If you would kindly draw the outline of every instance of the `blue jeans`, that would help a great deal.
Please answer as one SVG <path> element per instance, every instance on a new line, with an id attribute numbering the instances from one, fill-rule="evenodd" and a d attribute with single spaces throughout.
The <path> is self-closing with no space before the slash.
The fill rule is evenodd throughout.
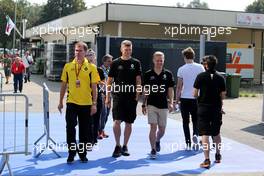
<path id="1" fill-rule="evenodd" d="M 110 108 L 109 108 L 106 106 L 105 105 L 104 101 L 103 101 L 102 105 L 103 104 L 101 113 L 100 118 L 99 128 L 99 132 L 102 132 L 104 129 L 108 119 L 108 116 L 110 112 Z"/>

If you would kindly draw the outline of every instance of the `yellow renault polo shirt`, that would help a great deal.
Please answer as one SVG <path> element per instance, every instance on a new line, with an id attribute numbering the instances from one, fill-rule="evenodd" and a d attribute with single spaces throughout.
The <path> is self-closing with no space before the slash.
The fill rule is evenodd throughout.
<path id="1" fill-rule="evenodd" d="M 84 62 L 81 68 L 78 65 L 75 58 L 72 62 L 65 64 L 62 74 L 61 79 L 64 82 L 68 83 L 68 88 L 67 103 L 73 103 L 79 105 L 92 105 L 92 96 L 91 91 L 92 93 L 91 83 L 97 83 L 101 80 L 98 73 L 97 68 L 94 64 L 89 63 L 87 59 L 85 58 Z M 76 86 L 77 77 L 76 73 L 76 69 L 78 71 L 79 68 L 80 70 L 78 77 L 79 82 L 80 80 L 80 85 Z"/>

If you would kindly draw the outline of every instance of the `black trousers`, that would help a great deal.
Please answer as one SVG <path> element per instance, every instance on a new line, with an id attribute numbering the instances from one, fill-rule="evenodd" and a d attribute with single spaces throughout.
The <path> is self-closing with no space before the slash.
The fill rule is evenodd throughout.
<path id="1" fill-rule="evenodd" d="M 185 138 L 186 144 L 191 144 L 190 130 L 189 126 L 190 116 L 191 114 L 191 117 L 193 125 L 193 135 L 197 135 L 198 137 L 198 127 L 197 125 L 198 121 L 197 114 L 197 110 L 198 106 L 197 101 L 196 99 L 189 99 L 181 98 L 180 100 L 181 104 L 180 105 L 181 113 L 183 121 L 183 127 Z"/>
<path id="2" fill-rule="evenodd" d="M 27 69 L 26 67 L 26 72 L 24 76 L 25 83 L 28 81 L 30 81 L 31 72 L 31 68 L 29 66 Z"/>
<path id="3" fill-rule="evenodd" d="M 14 79 L 13 77 L 14 85 L 14 91 L 17 92 L 18 88 L 19 88 L 19 91 L 22 92 L 23 86 L 23 73 L 19 74 L 14 74 Z M 19 87 L 18 86 L 19 84 Z"/>
<path id="4" fill-rule="evenodd" d="M 92 141 L 91 130 L 92 120 L 90 114 L 90 105 L 86 105 L 84 106 L 71 103 L 67 103 L 66 114 L 66 133 L 68 149 L 69 154 L 75 155 L 77 151 L 80 156 L 86 156 L 87 152 L 87 149 L 92 146 L 91 145 L 90 141 Z M 77 146 L 76 137 L 76 129 L 77 123 L 79 126 L 79 142 Z"/>

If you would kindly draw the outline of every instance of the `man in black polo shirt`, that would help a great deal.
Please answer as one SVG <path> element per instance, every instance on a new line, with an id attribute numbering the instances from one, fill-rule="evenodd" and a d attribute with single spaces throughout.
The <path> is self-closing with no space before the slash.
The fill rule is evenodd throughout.
<path id="1" fill-rule="evenodd" d="M 195 81 L 194 86 L 194 96 L 198 98 L 198 131 L 200 136 L 202 136 L 202 140 L 205 159 L 203 163 L 201 163 L 200 167 L 205 168 L 210 168 L 210 164 L 211 164 L 209 156 L 210 147 L 209 140 L 209 136 L 213 136 L 213 140 L 216 145 L 216 149 L 215 160 L 216 163 L 220 163 L 221 159 L 220 149 L 221 145 L 220 128 L 222 124 L 222 112 L 221 112 L 223 104 L 223 100 L 225 96 L 225 91 L 226 91 L 224 78 L 216 72 L 215 67 L 217 63 L 217 60 L 215 56 L 209 55 L 211 56 L 205 56 L 205 61 L 206 71 L 198 75 Z"/>
<path id="2" fill-rule="evenodd" d="M 107 86 L 106 105 L 110 106 L 110 92 L 112 89 L 113 99 L 113 107 L 112 111 L 114 123 L 113 128 L 114 134 L 115 136 L 116 146 L 112 156 L 114 157 L 118 157 L 122 155 L 126 156 L 130 155 L 128 151 L 127 145 L 132 131 L 132 125 L 136 117 L 136 109 L 138 98 L 141 89 L 137 89 L 141 84 L 141 66 L 140 61 L 136 59 L 131 57 L 132 51 L 132 41 L 124 40 L 121 44 L 121 50 L 122 56 L 114 60 L 111 65 L 109 73 L 107 82 Z M 121 130 L 121 126 L 120 126 L 123 121 L 125 122 L 124 139 L 123 147 L 121 148 L 120 142 Z"/>
<path id="3" fill-rule="evenodd" d="M 170 112 L 173 110 L 173 101 L 174 93 L 173 89 L 174 85 L 174 79 L 172 73 L 168 70 L 164 68 L 164 53 L 158 51 L 153 54 L 153 58 L 154 68 L 148 71 L 144 75 L 144 99 L 142 107 L 142 111 L 144 115 L 148 112 L 148 122 L 150 126 L 149 140 L 151 145 L 151 151 L 150 155 L 151 159 L 156 159 L 156 153 L 160 151 L 160 140 L 165 133 L 165 131 L 167 120 L 168 108 Z M 158 126 L 158 131 L 156 130 Z"/>

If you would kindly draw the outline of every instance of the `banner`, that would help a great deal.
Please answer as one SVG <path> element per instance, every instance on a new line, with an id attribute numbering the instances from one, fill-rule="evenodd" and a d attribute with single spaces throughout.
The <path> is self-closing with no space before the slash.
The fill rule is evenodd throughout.
<path id="1" fill-rule="evenodd" d="M 6 34 L 9 36 L 12 30 L 15 26 L 15 25 L 9 16 L 6 16 L 7 23 L 5 33 Z"/>

